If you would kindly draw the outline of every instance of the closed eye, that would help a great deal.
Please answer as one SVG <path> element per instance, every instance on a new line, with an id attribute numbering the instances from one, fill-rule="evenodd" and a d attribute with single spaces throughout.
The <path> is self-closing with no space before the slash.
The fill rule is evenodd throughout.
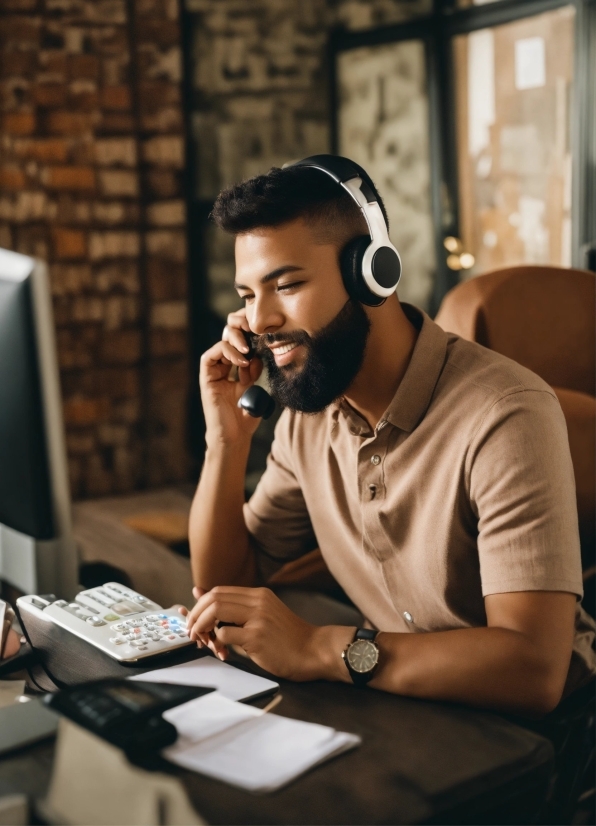
<path id="1" fill-rule="evenodd" d="M 295 281 L 297 282 L 286 283 L 277 285 L 277 292 L 283 291 L 290 290 L 297 287 L 302 285 L 305 282 L 301 281 Z"/>

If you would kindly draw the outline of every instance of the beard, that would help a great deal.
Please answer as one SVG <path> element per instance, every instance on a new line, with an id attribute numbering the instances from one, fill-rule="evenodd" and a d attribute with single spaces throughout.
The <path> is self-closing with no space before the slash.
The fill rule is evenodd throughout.
<path id="1" fill-rule="evenodd" d="M 286 334 L 265 334 L 259 337 L 256 344 L 256 350 L 266 366 L 272 396 L 282 406 L 298 412 L 309 413 L 320 413 L 345 393 L 362 367 L 371 323 L 360 303 L 350 298 L 334 319 L 312 337 L 302 330 Z M 266 345 L 279 342 L 292 343 L 305 346 L 306 357 L 302 366 L 298 368 L 291 364 L 281 368 L 276 365 L 272 352 Z"/>

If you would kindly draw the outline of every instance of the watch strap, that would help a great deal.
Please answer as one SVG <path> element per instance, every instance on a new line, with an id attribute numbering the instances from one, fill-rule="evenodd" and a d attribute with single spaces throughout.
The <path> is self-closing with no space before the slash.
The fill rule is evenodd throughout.
<path id="1" fill-rule="evenodd" d="M 354 637 L 354 641 L 361 639 L 366 640 L 374 641 L 378 633 L 379 632 L 373 629 L 362 628 L 358 628 Z"/>

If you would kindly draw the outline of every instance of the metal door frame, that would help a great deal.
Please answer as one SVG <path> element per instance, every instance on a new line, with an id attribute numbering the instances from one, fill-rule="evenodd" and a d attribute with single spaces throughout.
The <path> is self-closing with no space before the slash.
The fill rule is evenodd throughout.
<path id="1" fill-rule="evenodd" d="M 421 40 L 425 50 L 428 89 L 431 209 L 433 219 L 437 268 L 430 306 L 431 314 L 435 314 L 444 296 L 459 280 L 458 275 L 447 268 L 443 240 L 446 235 L 459 235 L 457 151 L 455 116 L 455 82 L 451 41 L 455 36 L 516 21 L 567 6 L 575 6 L 575 47 L 571 145 L 573 161 L 572 184 L 572 263 L 576 268 L 583 265 L 582 247 L 596 243 L 596 0 L 507 0 L 461 9 L 454 8 L 456 0 L 434 0 L 431 14 L 407 22 L 356 32 L 338 28 L 330 32 L 329 45 L 330 95 L 332 152 L 338 152 L 338 105 L 337 58 L 340 53 L 366 46 L 374 46 L 413 40 Z"/>

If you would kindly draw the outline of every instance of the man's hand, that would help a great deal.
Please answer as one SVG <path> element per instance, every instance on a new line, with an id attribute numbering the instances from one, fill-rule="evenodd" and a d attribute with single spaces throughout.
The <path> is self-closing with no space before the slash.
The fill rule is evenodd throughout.
<path id="1" fill-rule="evenodd" d="M 227 658 L 227 645 L 239 646 L 258 665 L 276 676 L 297 681 L 313 680 L 324 676 L 319 639 L 324 629 L 309 624 L 298 617 L 269 589 L 226 586 L 218 586 L 207 592 L 193 591 L 198 600 L 195 606 L 187 615 L 187 626 L 191 638 L 201 644 L 207 644 L 222 660 Z M 346 636 L 353 635 L 353 629 L 346 629 Z M 336 657 L 341 665 L 339 650 Z"/>
<path id="2" fill-rule="evenodd" d="M 251 437 L 260 423 L 260 419 L 254 418 L 237 406 L 239 398 L 259 377 L 262 371 L 262 361 L 256 357 L 248 361 L 246 357 L 248 349 L 241 330 L 249 330 L 243 310 L 228 316 L 228 324 L 224 330 L 223 339 L 204 353 L 201 358 L 200 373 L 201 396 L 206 423 L 206 437 L 208 446 L 234 444 Z M 234 366 L 238 368 L 238 381 L 231 380 L 231 371 Z"/>

